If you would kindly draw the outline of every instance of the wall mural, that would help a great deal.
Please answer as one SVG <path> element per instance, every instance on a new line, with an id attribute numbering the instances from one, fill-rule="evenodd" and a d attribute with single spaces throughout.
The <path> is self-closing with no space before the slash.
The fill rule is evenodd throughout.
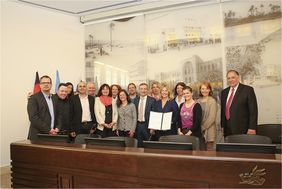
<path id="1" fill-rule="evenodd" d="M 98 86 L 104 83 L 112 84 L 116 83 L 125 88 L 130 81 L 138 85 L 142 82 L 150 83 L 154 81 L 165 82 L 173 88 L 177 82 L 183 81 L 195 89 L 195 98 L 197 98 L 197 89 L 200 82 L 205 80 L 211 82 L 214 90 L 214 97 L 219 101 L 219 94 L 225 83 L 225 74 L 227 69 L 236 69 L 241 73 L 241 82 L 255 87 L 259 105 L 259 123 L 281 123 L 281 8 L 281 1 L 232 1 L 226 2 L 180 9 L 173 11 L 162 12 L 90 25 L 85 27 L 85 64 L 87 81 L 95 81 Z"/>
<path id="2" fill-rule="evenodd" d="M 281 8 L 281 1 L 245 1 L 223 3 L 225 34 L 225 47 L 226 69 L 237 69 L 241 75 L 241 82 L 253 86 L 255 90 L 257 97 L 259 109 L 259 123 L 281 123 Z"/>

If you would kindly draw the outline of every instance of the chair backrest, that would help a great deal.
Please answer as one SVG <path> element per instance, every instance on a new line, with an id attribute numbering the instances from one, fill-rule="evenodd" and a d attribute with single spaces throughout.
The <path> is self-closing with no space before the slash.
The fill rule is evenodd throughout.
<path id="1" fill-rule="evenodd" d="M 41 134 L 37 134 L 39 140 L 53 142 L 60 142 L 67 143 L 69 142 L 69 138 L 68 135 L 57 135 Z"/>
<path id="2" fill-rule="evenodd" d="M 75 139 L 74 143 L 79 144 L 86 144 L 85 138 L 88 137 L 90 137 L 89 134 L 78 134 Z M 101 138 L 100 135 L 98 135 L 92 134 L 91 137 L 96 138 Z"/>
<path id="3" fill-rule="evenodd" d="M 241 143 L 258 144 L 272 144 L 272 139 L 266 136 L 256 135 L 240 134 L 238 135 L 231 135 L 226 137 L 225 140 L 226 143 Z"/>
<path id="4" fill-rule="evenodd" d="M 137 147 L 138 143 L 138 140 L 134 138 L 130 137 L 123 137 L 117 136 L 114 136 L 110 137 L 106 137 L 105 139 L 109 138 L 110 139 L 124 139 L 125 143 L 125 146 L 128 147 Z"/>
<path id="5" fill-rule="evenodd" d="M 200 149 L 200 145 L 199 138 L 194 136 L 180 135 L 169 135 L 165 136 L 161 136 L 159 139 L 159 141 L 166 142 L 171 142 L 188 143 L 192 143 L 193 147 L 193 150 L 198 150 Z"/>
<path id="6" fill-rule="evenodd" d="M 257 134 L 260 135 L 270 137 L 272 139 L 272 143 L 278 144 L 282 144 L 281 137 L 281 132 L 282 124 L 261 124 L 257 126 Z"/>

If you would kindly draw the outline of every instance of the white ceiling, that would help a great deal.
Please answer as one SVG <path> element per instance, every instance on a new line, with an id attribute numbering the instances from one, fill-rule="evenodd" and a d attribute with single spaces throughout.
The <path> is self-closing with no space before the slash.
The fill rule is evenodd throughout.
<path id="1" fill-rule="evenodd" d="M 24 4 L 43 8 L 55 11 L 58 11 L 62 13 L 66 13 L 75 16 L 82 16 L 91 13 L 106 11 L 115 9 L 120 8 L 138 5 L 138 4 L 142 4 L 157 1 L 155 0 L 16 0 L 14 1 L 19 2 Z"/>
<path id="2" fill-rule="evenodd" d="M 47 10 L 54 11 L 78 17 L 80 17 L 81 23 L 103 20 L 115 17 L 119 19 L 138 14 L 144 14 L 144 12 L 152 12 L 176 7 L 193 6 L 202 4 L 206 4 L 218 2 L 223 0 L 9 0 L 19 3 L 31 6 L 42 8 Z"/>

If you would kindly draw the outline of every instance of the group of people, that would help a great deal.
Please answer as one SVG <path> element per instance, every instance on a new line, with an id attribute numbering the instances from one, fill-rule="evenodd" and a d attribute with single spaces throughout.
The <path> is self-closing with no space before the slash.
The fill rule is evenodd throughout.
<path id="1" fill-rule="evenodd" d="M 42 76 L 40 79 L 40 86 L 41 92 L 31 95 L 28 100 L 28 114 L 31 123 L 28 138 L 36 141 L 38 133 L 42 133 L 54 135 L 59 133 L 68 134 L 71 138 L 75 138 L 79 134 L 88 134 L 92 133 L 104 137 L 117 136 L 136 137 L 139 147 L 143 147 L 143 140 L 158 140 L 161 136 L 170 135 L 189 135 L 198 137 L 201 142 L 201 149 L 206 150 L 213 150 L 214 143 L 216 138 L 216 127 L 217 105 L 216 100 L 212 97 L 213 93 L 210 82 L 202 82 L 199 87 L 199 99 L 193 99 L 193 90 L 183 82 L 176 83 L 173 94 L 168 85 L 157 82 L 152 82 L 150 94 L 148 84 L 144 83 L 139 84 L 138 93 L 136 85 L 133 83 L 128 84 L 127 90 L 123 89 L 117 84 L 112 85 L 102 84 L 96 95 L 96 85 L 92 82 L 87 83 L 82 80 L 77 86 L 77 95 L 73 91 L 73 85 L 70 83 L 60 83 L 57 94 L 53 95 L 50 92 L 52 85 L 52 79 L 48 76 Z M 221 125 L 224 136 L 246 133 L 249 134 L 256 134 L 257 118 L 258 114 L 256 97 L 252 87 L 239 83 L 239 72 L 230 69 L 227 73 L 227 82 L 229 86 L 221 92 Z M 172 112 L 171 126 L 170 130 L 154 130 L 148 128 L 151 111 L 158 112 Z"/>

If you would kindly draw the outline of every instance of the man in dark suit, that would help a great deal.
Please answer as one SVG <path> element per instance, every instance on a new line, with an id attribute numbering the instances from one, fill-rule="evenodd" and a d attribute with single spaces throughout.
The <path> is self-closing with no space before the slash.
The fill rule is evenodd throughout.
<path id="1" fill-rule="evenodd" d="M 249 86 L 239 83 L 239 73 L 234 70 L 229 70 L 227 73 L 227 82 L 229 87 L 225 89 L 221 92 L 221 125 L 225 137 L 229 135 L 238 134 L 256 134 L 257 122 L 258 116 L 258 112 L 256 96 L 253 88 Z"/>
<path id="2" fill-rule="evenodd" d="M 148 128 L 150 113 L 151 110 L 152 112 L 155 103 L 155 99 L 147 95 L 148 93 L 148 85 L 145 83 L 141 83 L 139 86 L 139 90 L 140 96 L 136 97 L 136 99 L 134 102 L 134 103 L 136 107 L 137 117 L 136 136 L 136 137 L 138 141 L 138 147 L 143 147 L 143 140 L 149 140 L 150 136 L 150 134 L 152 135 L 154 131 L 152 130 L 149 131 Z"/>
<path id="3" fill-rule="evenodd" d="M 87 94 L 86 83 L 82 81 L 78 84 L 77 88 L 78 90 L 78 95 L 75 95 L 71 97 L 71 102 L 70 100 L 71 106 L 71 137 L 75 137 L 79 134 L 90 134 L 90 132 L 94 132 L 95 127 L 97 123 L 96 118 L 94 114 L 94 97 L 91 96 Z M 92 129 L 93 131 L 90 130 Z"/>
<path id="4" fill-rule="evenodd" d="M 58 87 L 58 89 L 57 94 L 54 95 L 54 99 L 56 104 L 56 108 L 58 112 L 59 111 L 62 118 L 62 125 L 61 129 L 60 134 L 69 134 L 70 128 L 70 101 L 68 97 L 68 91 L 67 84 L 63 83 L 60 83 Z"/>
<path id="5" fill-rule="evenodd" d="M 61 125 L 61 117 L 59 113 L 56 109 L 56 105 L 54 100 L 50 92 L 52 85 L 52 81 L 50 77 L 45 75 L 40 78 L 40 86 L 41 92 L 38 93 L 31 96 L 28 100 L 27 110 L 30 122 L 30 127 L 28 137 L 28 139 L 32 140 L 36 140 L 38 139 L 37 134 L 41 133 L 42 134 L 48 134 L 55 135 L 60 131 Z"/>

